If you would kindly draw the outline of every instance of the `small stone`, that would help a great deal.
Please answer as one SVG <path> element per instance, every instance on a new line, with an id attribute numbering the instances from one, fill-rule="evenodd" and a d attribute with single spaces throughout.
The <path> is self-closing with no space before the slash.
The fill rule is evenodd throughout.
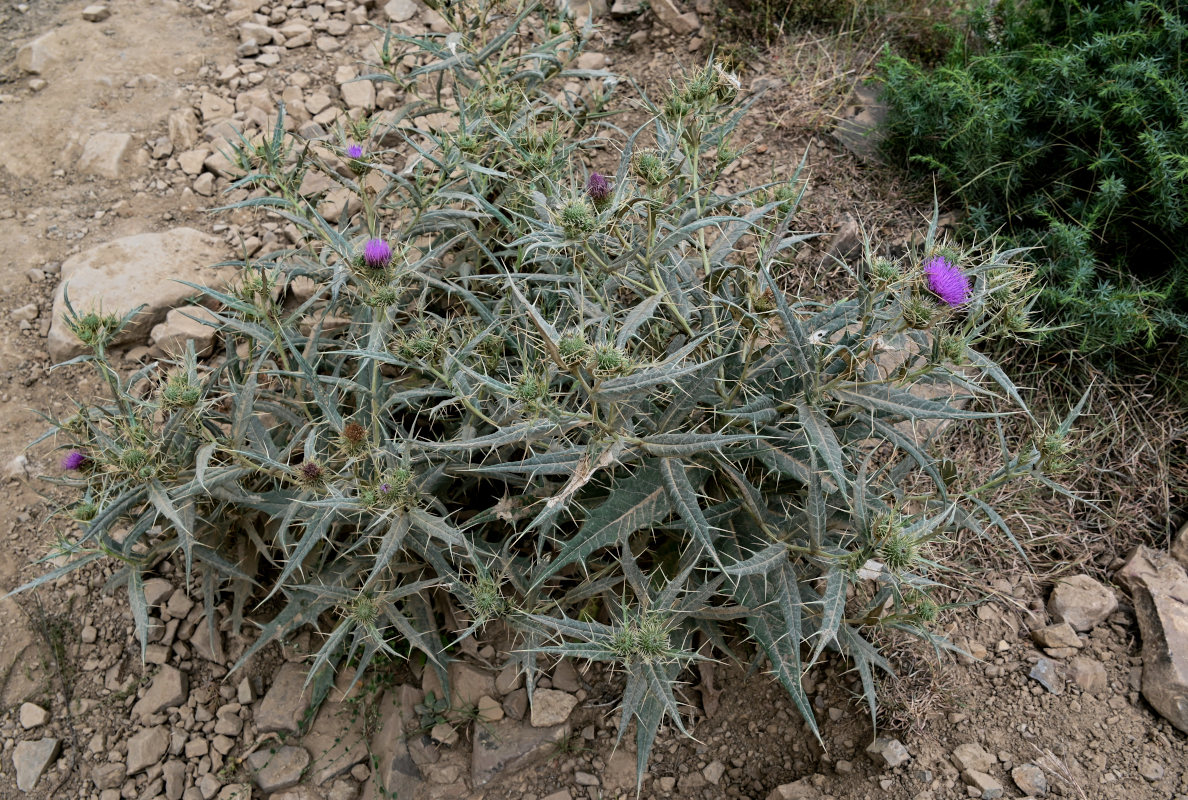
<path id="1" fill-rule="evenodd" d="M 263 792 L 268 793 L 279 791 L 293 786 L 300 780 L 302 773 L 310 762 L 310 755 L 303 747 L 283 746 L 273 750 L 261 749 L 251 754 L 247 759 L 247 764 L 253 771 L 256 784 Z"/>
<path id="2" fill-rule="evenodd" d="M 344 101 L 348 108 L 369 111 L 374 110 L 376 95 L 374 84 L 368 80 L 352 80 L 339 85 Z"/>
<path id="3" fill-rule="evenodd" d="M 721 779 L 726 770 L 725 765 L 719 760 L 714 760 L 702 770 L 703 777 L 711 784 L 717 785 Z"/>
<path id="4" fill-rule="evenodd" d="M 542 800 L 573 800 L 571 793 L 567 789 L 563 789 L 545 796 Z"/>
<path id="5" fill-rule="evenodd" d="M 95 765 L 91 772 L 91 780 L 99 790 L 105 790 L 119 788 L 124 782 L 127 774 L 124 763 L 115 762 L 113 763 L 100 763 Z"/>
<path id="6" fill-rule="evenodd" d="M 877 763 L 888 768 L 894 768 L 910 760 L 911 756 L 904 745 L 897 739 L 878 737 L 866 749 L 867 754 Z"/>
<path id="7" fill-rule="evenodd" d="M 311 689 L 305 686 L 306 672 L 299 664 L 287 663 L 282 666 L 269 690 L 255 712 L 255 721 L 258 731 L 262 733 L 277 731 L 292 733 L 298 733 L 312 696 Z"/>
<path id="8" fill-rule="evenodd" d="M 20 47 L 17 53 L 17 67 L 28 74 L 39 75 L 60 58 L 59 52 L 53 46 L 55 42 L 55 31 L 50 31 Z"/>
<path id="9" fill-rule="evenodd" d="M 188 682 L 186 674 L 172 666 L 164 665 L 153 679 L 152 683 L 141 699 L 133 706 L 132 715 L 145 719 L 166 709 L 183 705 L 188 698 Z"/>
<path id="10" fill-rule="evenodd" d="M 504 718 L 504 711 L 501 704 L 496 700 L 488 696 L 484 696 L 479 698 L 477 706 L 477 711 L 479 719 L 487 722 L 492 722 L 500 720 Z"/>
<path id="11" fill-rule="evenodd" d="M 167 800 L 180 800 L 185 787 L 185 764 L 177 760 L 169 760 L 163 767 L 163 776 L 165 784 L 165 795 Z"/>
<path id="12" fill-rule="evenodd" d="M 472 756 L 471 780 L 475 788 L 482 786 L 498 776 L 508 775 L 555 752 L 557 744 L 566 739 L 570 732 L 569 725 L 563 724 L 547 728 L 533 728 L 512 720 L 505 720 L 493 724 L 475 727 Z M 534 695 L 539 695 L 542 690 L 537 690 Z"/>
<path id="13" fill-rule="evenodd" d="M 1028 675 L 1036 680 L 1054 695 L 1061 695 L 1064 691 L 1064 683 L 1056 664 L 1053 660 L 1046 658 L 1039 658 Z"/>
<path id="14" fill-rule="evenodd" d="M 496 675 L 495 682 L 495 688 L 499 695 L 507 695 L 523 686 L 524 678 L 523 674 L 519 669 L 517 665 L 513 663 L 505 667 Z"/>
<path id="15" fill-rule="evenodd" d="M 84 146 L 82 154 L 77 165 L 82 172 L 93 174 L 111 179 L 119 179 L 123 174 L 123 162 L 131 144 L 132 138 L 130 134 L 104 132 L 91 135 Z"/>
<path id="16" fill-rule="evenodd" d="M 557 664 L 552 673 L 551 678 L 553 688 L 559 690 L 574 693 L 578 692 L 581 688 L 580 681 L 576 670 L 570 660 L 564 659 Z"/>
<path id="17" fill-rule="evenodd" d="M 55 738 L 43 738 L 35 741 L 24 740 L 17 743 L 12 756 L 16 777 L 17 788 L 23 792 L 31 792 L 44 772 L 57 756 L 61 742 Z"/>
<path id="18" fill-rule="evenodd" d="M 811 777 L 807 777 L 794 782 L 778 786 L 768 794 L 766 800 L 820 800 L 822 794 L 813 784 Z"/>
<path id="19" fill-rule="evenodd" d="M 550 727 L 564 723 L 578 702 L 576 697 L 566 692 L 549 689 L 537 689 L 533 693 L 531 701 L 531 726 L 536 727 Z"/>
<path id="20" fill-rule="evenodd" d="M 100 22 L 109 18 L 111 13 L 109 8 L 104 5 L 91 5 L 84 8 L 82 14 L 84 20 L 91 22 Z"/>
<path id="21" fill-rule="evenodd" d="M 1024 794 L 1035 797 L 1046 795 L 1049 787 L 1045 774 L 1041 768 L 1033 764 L 1025 764 L 1015 767 L 1011 772 L 1011 777 L 1016 785 Z"/>
<path id="22" fill-rule="evenodd" d="M 451 746 L 457 743 L 459 737 L 455 728 L 447 723 L 443 722 L 435 725 L 430 731 L 430 735 L 433 740 L 447 746 Z"/>
<path id="23" fill-rule="evenodd" d="M 450 663 L 448 669 L 451 693 L 451 704 L 456 708 L 475 708 L 482 697 L 494 695 L 496 691 L 494 676 L 490 673 L 464 662 L 455 660 Z"/>
<path id="24" fill-rule="evenodd" d="M 419 13 L 420 9 L 414 0 L 391 0 L 384 7 L 384 12 L 390 22 L 397 23 L 407 22 Z"/>
<path id="25" fill-rule="evenodd" d="M 49 721 L 49 712 L 45 709 L 33 703 L 27 702 L 21 705 L 19 712 L 19 719 L 22 729 L 29 730 L 44 725 Z"/>
<path id="26" fill-rule="evenodd" d="M 41 311 L 36 303 L 29 303 L 10 312 L 10 316 L 17 321 L 35 321 Z"/>
<path id="27" fill-rule="evenodd" d="M 1031 631 L 1031 637 L 1036 644 L 1045 648 L 1083 648 L 1083 643 L 1072 626 L 1064 622 Z"/>
<path id="28" fill-rule="evenodd" d="M 1105 667 L 1099 662 L 1089 657 L 1076 657 L 1071 660 L 1066 669 L 1069 678 L 1086 693 L 1095 694 L 1106 690 L 1108 682 Z"/>
<path id="29" fill-rule="evenodd" d="M 649 6 L 659 21 L 661 23 L 679 35 L 685 35 L 695 33 L 700 29 L 701 25 L 698 15 L 694 12 L 687 12 L 677 6 L 675 0 L 650 0 Z"/>
<path id="30" fill-rule="evenodd" d="M 193 184 L 193 189 L 196 194 L 206 197 L 211 197 L 214 193 L 214 175 L 208 172 L 198 175 Z"/>
<path id="31" fill-rule="evenodd" d="M 642 11 L 643 4 L 643 0 L 614 0 L 610 10 L 611 16 L 621 17 L 630 16 L 638 14 Z"/>
<path id="32" fill-rule="evenodd" d="M 126 763 L 127 775 L 134 775 L 158 763 L 167 752 L 170 739 L 167 729 L 163 726 L 151 728 L 146 728 L 129 739 Z"/>
<path id="33" fill-rule="evenodd" d="M 1144 757 L 1139 760 L 1138 770 L 1139 774 L 1146 780 L 1153 783 L 1162 780 L 1165 773 L 1164 766 L 1160 763 L 1148 757 Z"/>
<path id="34" fill-rule="evenodd" d="M 1105 620 L 1117 607 L 1117 597 L 1113 590 L 1087 575 L 1077 575 L 1056 583 L 1048 602 L 1048 611 L 1057 621 L 1066 622 L 1077 631 L 1088 631 Z"/>
<path id="35" fill-rule="evenodd" d="M 575 782 L 579 785 L 596 787 L 600 785 L 600 781 L 598 777 L 590 773 L 582 771 L 575 771 L 574 776 Z"/>
<path id="36" fill-rule="evenodd" d="M 527 712 L 528 703 L 527 690 L 524 688 L 519 688 L 507 694 L 502 703 L 503 710 L 507 716 L 514 720 L 522 720 Z"/>
<path id="37" fill-rule="evenodd" d="M 951 756 L 951 761 L 960 771 L 969 770 L 980 772 L 988 772 L 996 762 L 995 756 L 989 753 L 979 743 L 964 743 L 955 748 Z"/>
<path id="38" fill-rule="evenodd" d="M 1004 795 L 1004 787 L 995 778 L 988 774 L 974 770 L 965 770 L 962 774 L 962 779 L 967 785 L 977 789 L 982 800 L 996 800 Z"/>

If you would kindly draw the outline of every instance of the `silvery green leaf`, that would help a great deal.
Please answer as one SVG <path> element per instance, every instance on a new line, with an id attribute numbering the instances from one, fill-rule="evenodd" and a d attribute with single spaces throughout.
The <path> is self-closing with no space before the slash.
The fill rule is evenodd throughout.
<path id="1" fill-rule="evenodd" d="M 1001 412 L 979 412 L 956 408 L 949 404 L 927 399 L 914 395 L 907 391 L 883 384 L 869 384 L 851 389 L 833 388 L 829 390 L 840 402 L 852 404 L 876 413 L 904 419 L 980 419 L 1001 416 Z"/>

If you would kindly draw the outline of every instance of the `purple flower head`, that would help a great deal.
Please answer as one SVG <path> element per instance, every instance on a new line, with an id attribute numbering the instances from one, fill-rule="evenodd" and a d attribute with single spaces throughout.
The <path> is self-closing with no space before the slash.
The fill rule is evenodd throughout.
<path id="1" fill-rule="evenodd" d="M 391 486 L 387 483 L 380 484 L 379 490 L 381 494 L 388 494 L 391 490 Z"/>
<path id="2" fill-rule="evenodd" d="M 72 450 L 61 459 L 60 463 L 61 469 L 72 471 L 80 469 L 88 460 L 88 457 L 82 452 L 78 450 Z"/>
<path id="3" fill-rule="evenodd" d="M 356 143 L 351 143 L 347 148 L 346 152 L 349 158 L 354 159 L 360 159 L 363 157 L 364 153 L 362 146 Z"/>
<path id="4" fill-rule="evenodd" d="M 945 258 L 939 256 L 929 260 L 925 267 L 925 273 L 929 287 L 943 302 L 952 307 L 960 306 L 969 299 L 971 292 L 971 282 L 969 277 Z"/>
<path id="5" fill-rule="evenodd" d="M 601 203 L 608 199 L 611 193 L 611 186 L 605 177 L 595 172 L 590 174 L 586 187 L 586 192 L 589 197 L 597 203 Z"/>
<path id="6" fill-rule="evenodd" d="M 306 461 L 301 464 L 300 469 L 301 474 L 304 479 L 311 482 L 319 481 L 323 476 L 323 470 L 320 465 L 312 461 Z"/>
<path id="7" fill-rule="evenodd" d="M 370 239 L 364 246 L 363 258 L 365 265 L 372 269 L 382 269 L 387 266 L 392 256 L 392 251 L 390 246 L 384 239 Z"/>

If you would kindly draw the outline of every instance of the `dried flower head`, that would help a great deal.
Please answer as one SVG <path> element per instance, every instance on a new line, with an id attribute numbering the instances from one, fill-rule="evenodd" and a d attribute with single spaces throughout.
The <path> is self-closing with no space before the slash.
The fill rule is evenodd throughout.
<path id="1" fill-rule="evenodd" d="M 325 472 L 321 465 L 314 461 L 310 460 L 300 464 L 297 471 L 297 478 L 299 483 L 307 487 L 312 487 L 319 486 L 324 482 Z"/>
<path id="2" fill-rule="evenodd" d="M 969 277 L 942 255 L 929 260 L 925 267 L 925 274 L 930 290 L 938 296 L 943 302 L 952 307 L 960 306 L 968 300 L 971 293 L 971 283 Z"/>
<path id="3" fill-rule="evenodd" d="M 597 172 L 592 172 L 589 177 L 586 186 L 586 195 L 597 204 L 603 204 L 611 197 L 611 188 L 610 184 L 606 178 Z"/>
<path id="4" fill-rule="evenodd" d="M 89 459 L 87 455 L 78 450 L 71 450 L 60 460 L 60 465 L 63 470 L 73 471 L 81 469 L 85 465 Z"/>

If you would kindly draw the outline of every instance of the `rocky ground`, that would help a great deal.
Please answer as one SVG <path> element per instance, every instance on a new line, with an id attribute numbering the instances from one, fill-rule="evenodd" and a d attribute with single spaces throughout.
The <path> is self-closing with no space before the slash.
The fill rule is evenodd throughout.
<path id="1" fill-rule="evenodd" d="M 114 309 L 134 290 L 151 305 L 122 355 L 127 365 L 157 357 L 204 331 L 179 310 L 190 294 L 170 280 L 220 281 L 209 264 L 287 244 L 291 230 L 246 212 L 208 214 L 209 209 L 247 195 L 228 191 L 228 141 L 269 127 L 282 99 L 293 127 L 309 133 L 401 102 L 396 91 L 356 79 L 387 24 L 413 33 L 441 26 L 439 17 L 413 0 L 307 2 L 114 0 L 106 6 L 36 1 L 0 7 L 0 252 L 0 452 L 6 501 L 0 508 L 0 589 L 33 577 L 53 537 L 37 476 L 54 472 L 54 453 L 25 447 L 41 429 L 35 410 L 64 411 L 72 397 L 99 390 L 81 370 L 49 368 L 73 350 L 55 320 L 62 310 L 61 283 Z M 148 589 L 153 631 L 143 662 L 123 595 L 103 592 L 110 567 L 91 567 L 43 590 L 0 602 L 0 798 L 353 800 L 358 797 L 590 800 L 634 795 L 634 755 L 629 742 L 615 749 L 617 676 L 597 668 L 557 664 L 537 683 L 531 708 L 522 679 L 499 667 L 506 644 L 494 629 L 465 644 L 446 699 L 432 672 L 401 666 L 353 686 L 347 673 L 311 719 L 304 682 L 310 634 L 252 659 L 244 670 L 227 674 L 254 634 L 204 626 L 198 594 L 165 564 Z M 763 674 L 748 677 L 735 665 L 706 665 L 684 693 L 697 741 L 663 730 L 641 796 L 685 798 L 928 798 L 973 797 L 1170 798 L 1188 795 L 1188 644 L 1175 626 L 1188 609 L 1188 579 L 1173 559 L 1153 551 L 1097 571 L 1116 586 L 1080 574 L 1053 589 L 1003 577 L 982 588 L 993 600 L 947 617 L 947 632 L 968 655 L 937 669 L 905 649 L 906 682 L 888 694 L 888 729 L 876 738 L 855 697 L 856 677 L 824 664 L 805 679 L 823 728 L 824 747 L 810 736 L 784 692 Z M 926 208 L 905 198 L 895 179 L 826 135 L 835 118 L 859 113 L 849 92 L 865 57 L 807 35 L 746 74 L 750 87 L 768 91 L 742 134 L 755 144 L 736 176 L 740 183 L 787 171 L 807 149 L 813 181 L 802 225 L 839 234 L 814 257 L 853 250 L 858 220 L 882 242 L 903 242 Z M 606 24 L 587 65 L 608 65 L 648 86 L 662 85 L 677 65 L 701 62 L 712 42 L 712 5 L 653 0 L 648 11 L 620 0 L 592 10 Z M 330 213 L 336 205 L 331 186 L 308 186 Z"/>

